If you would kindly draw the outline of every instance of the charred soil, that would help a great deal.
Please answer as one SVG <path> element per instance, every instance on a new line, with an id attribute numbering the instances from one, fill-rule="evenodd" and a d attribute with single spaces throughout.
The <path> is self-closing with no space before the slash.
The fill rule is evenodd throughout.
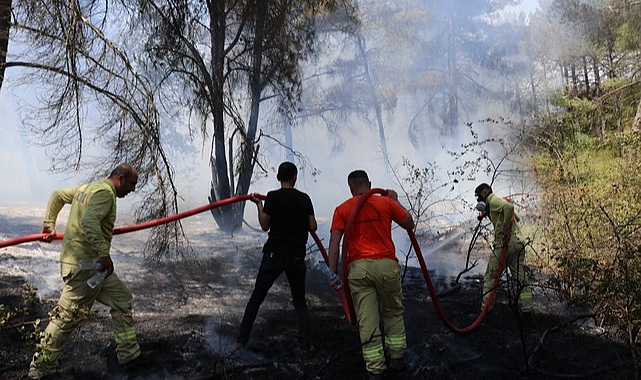
<path id="1" fill-rule="evenodd" d="M 68 379 L 366 379 L 356 327 L 347 323 L 337 297 L 320 273 L 310 269 L 307 278 L 308 302 L 315 343 L 312 352 L 301 352 L 296 345 L 297 327 L 286 280 L 281 276 L 262 305 L 247 348 L 234 350 L 234 341 L 246 302 L 250 295 L 259 260 L 259 246 L 253 246 L 238 254 L 250 265 L 241 271 L 236 260 L 216 258 L 201 260 L 185 260 L 149 270 L 145 275 L 124 278 L 134 295 L 136 325 L 138 338 L 148 361 L 132 372 L 123 372 L 116 363 L 108 311 L 99 305 L 94 306 L 92 316 L 77 329 L 63 351 L 57 378 Z M 633 379 L 633 367 L 628 349 L 611 330 L 594 327 L 590 318 L 580 318 L 535 291 L 536 313 L 528 316 L 517 316 L 510 307 L 503 292 L 499 292 L 495 306 L 478 328 L 469 334 L 461 335 L 447 329 L 437 315 L 419 271 L 411 269 L 404 280 L 404 297 L 408 348 L 409 370 L 393 379 L 549 379 L 558 378 Z M 17 328 L 22 322 L 45 318 L 56 301 L 54 297 L 30 306 L 23 315 L 13 316 L 0 331 L 0 373 L 2 379 L 19 379 L 25 377 L 34 347 L 25 337 L 32 327 L 28 323 L 22 332 Z M 461 287 L 442 296 L 440 300 L 446 315 L 457 326 L 468 326 L 479 313 L 480 282 L 476 279 L 467 279 Z M 13 310 L 24 306 L 23 278 L 0 274 L 0 303 Z"/>

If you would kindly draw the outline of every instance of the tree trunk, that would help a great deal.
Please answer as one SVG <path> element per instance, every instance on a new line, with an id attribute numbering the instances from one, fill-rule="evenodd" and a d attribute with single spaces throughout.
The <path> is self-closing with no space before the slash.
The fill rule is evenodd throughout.
<path id="1" fill-rule="evenodd" d="M 451 18 L 448 21 L 448 26 L 449 30 L 448 35 L 448 55 L 447 59 L 448 63 L 447 73 L 448 91 L 444 114 L 444 126 L 447 136 L 456 136 L 457 130 L 459 124 L 458 99 L 456 90 L 455 79 L 457 77 L 456 58 L 455 33 L 453 29 L 453 22 Z"/>
<path id="2" fill-rule="evenodd" d="M 640 98 L 637 108 L 632 127 L 632 131 L 634 134 L 638 134 L 641 130 L 641 100 Z"/>
<path id="3" fill-rule="evenodd" d="M 567 67 L 564 63 L 559 63 L 560 68 L 561 72 L 562 80 L 563 84 L 569 92 L 569 75 Z"/>
<path id="4" fill-rule="evenodd" d="M 386 141 L 385 126 L 383 121 L 381 103 L 379 98 L 376 84 L 372 77 L 369 64 L 367 48 L 365 45 L 365 40 L 362 35 L 358 35 L 357 41 L 357 45 L 362 62 L 365 80 L 369 88 L 371 99 L 371 105 L 374 110 L 377 127 L 379 134 L 380 149 L 387 167 L 391 170 L 391 165 L 389 158 Z"/>
<path id="5" fill-rule="evenodd" d="M 574 95 L 578 94 L 578 83 L 576 70 L 576 66 L 573 62 L 570 67 L 571 67 L 571 74 L 572 92 L 570 92 Z"/>
<path id="6" fill-rule="evenodd" d="M 583 55 L 582 59 L 583 67 L 583 77 L 585 89 L 585 95 L 590 98 L 590 90 L 589 75 L 587 57 Z"/>
<path id="7" fill-rule="evenodd" d="M 615 104 L 614 110 L 614 114 L 616 118 L 617 131 L 622 134 L 624 131 L 623 115 L 623 111 L 621 105 L 621 100 L 619 96 L 616 96 L 615 99 L 616 103 Z"/>
<path id="8" fill-rule="evenodd" d="M 6 63 L 8 48 L 11 19 L 12 4 L 12 0 L 0 0 L 0 90 L 1 90 L 5 75 Z"/>
<path id="9" fill-rule="evenodd" d="M 599 69 L 600 71 L 599 63 L 597 58 L 593 56 L 592 59 L 594 76 L 595 88 L 595 96 L 598 96 L 597 97 L 601 95 L 601 89 L 600 82 L 601 82 Z"/>
<path id="10" fill-rule="evenodd" d="M 258 150 L 254 144 L 259 116 L 261 96 L 263 90 L 267 79 L 262 77 L 264 39 L 265 33 L 264 34 L 266 11 L 266 2 L 263 0 L 258 0 L 254 34 L 255 38 L 252 48 L 252 71 L 250 81 L 251 100 L 249 121 L 247 128 L 247 133 L 242 135 L 241 148 L 241 152 L 236 195 L 248 194 L 257 152 Z M 244 202 L 242 203 L 236 203 L 237 206 L 234 211 L 234 228 L 240 228 L 242 224 L 242 219 L 244 207 Z"/>
<path id="11" fill-rule="evenodd" d="M 210 203 L 231 197 L 230 182 L 227 170 L 227 161 L 225 143 L 224 98 L 224 65 L 225 55 L 224 51 L 225 41 L 225 7 L 226 1 L 214 1 L 208 3 L 210 19 L 212 45 L 211 49 L 212 61 L 212 113 L 214 134 L 213 139 L 213 154 L 210 160 L 212 179 L 209 199 Z M 220 229 L 228 232 L 233 231 L 234 227 L 232 212 L 232 205 L 216 208 L 211 210 L 214 218 Z"/>
<path id="12" fill-rule="evenodd" d="M 531 95 L 531 99 L 530 104 L 528 107 L 528 111 L 534 110 L 537 106 L 537 93 L 534 76 L 535 72 L 532 57 L 528 51 L 528 63 L 529 79 L 529 83 Z"/>
<path id="13" fill-rule="evenodd" d="M 608 44 L 608 78 L 613 79 L 617 77 L 617 74 L 615 68 L 616 67 L 615 60 L 614 58 L 616 54 L 613 47 Z"/>

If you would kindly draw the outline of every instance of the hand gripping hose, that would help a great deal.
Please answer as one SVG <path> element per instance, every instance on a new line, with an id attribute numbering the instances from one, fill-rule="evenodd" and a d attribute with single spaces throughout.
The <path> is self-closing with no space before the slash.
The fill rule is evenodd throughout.
<path id="1" fill-rule="evenodd" d="M 347 284 L 344 280 L 344 286 L 340 289 L 335 291 L 339 297 L 341 305 L 345 314 L 347 322 L 351 325 L 355 325 L 355 321 L 356 322 L 353 310 L 353 305 L 345 286 Z M 322 255 L 326 265 L 329 265 L 329 260 L 328 255 L 321 241 L 315 232 L 310 231 L 310 235 L 311 234 Z"/>
<path id="2" fill-rule="evenodd" d="M 116 228 L 112 231 L 114 235 L 132 232 L 164 224 L 184 218 L 219 207 L 221 207 L 236 202 L 250 200 L 253 196 L 249 194 L 229 198 L 215 202 L 187 211 L 162 218 L 130 226 Z M 6 240 L 0 242 L 0 248 L 11 246 L 33 241 L 39 241 L 47 235 L 46 233 L 39 233 Z M 348 322 L 353 325 L 355 321 L 350 313 L 344 288 L 337 292 Z M 328 263 L 328 256 L 322 243 L 318 236 L 314 231 L 309 231 L 322 254 L 326 263 Z M 62 234 L 56 234 L 53 240 L 61 240 L 65 236 Z M 265 195 L 257 195 L 258 198 L 264 200 Z"/>
<path id="3" fill-rule="evenodd" d="M 164 224 L 184 218 L 209 210 L 227 205 L 235 202 L 248 200 L 253 196 L 249 195 L 244 195 L 229 198 L 202 206 L 194 209 L 162 218 L 130 226 L 115 228 L 113 231 L 113 235 L 132 232 Z M 32 241 L 38 241 L 48 235 L 45 233 L 41 233 L 0 241 L 0 248 L 6 247 Z M 58 240 L 63 239 L 64 235 L 62 234 L 56 234 L 53 240 Z M 265 199 L 262 195 L 258 198 Z"/>
<path id="4" fill-rule="evenodd" d="M 455 332 L 460 333 L 468 333 L 476 329 L 485 317 L 494 300 L 495 294 L 504 266 L 508 244 L 510 239 L 512 225 L 514 219 L 512 218 L 508 227 L 508 232 L 504 238 L 503 246 L 496 275 L 494 280 L 492 289 L 478 317 L 469 326 L 461 328 L 453 325 L 447 318 L 442 308 L 418 243 L 415 235 L 413 231 L 408 231 L 409 238 L 414 249 L 422 271 L 429 293 L 439 317 L 446 327 Z M 361 196 L 352 211 L 348 219 L 345 230 L 342 249 L 343 282 L 349 306 L 349 312 L 354 313 L 353 302 L 350 295 L 348 282 L 349 266 L 349 253 L 347 249 L 353 223 L 358 212 L 367 199 L 374 194 L 387 195 L 387 190 L 376 188 L 370 190 Z"/>

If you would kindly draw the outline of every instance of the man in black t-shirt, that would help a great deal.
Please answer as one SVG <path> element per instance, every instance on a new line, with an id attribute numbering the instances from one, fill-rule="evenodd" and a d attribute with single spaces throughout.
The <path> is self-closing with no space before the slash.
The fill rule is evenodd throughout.
<path id="1" fill-rule="evenodd" d="M 312 203 L 308 195 L 294 188 L 297 178 L 297 168 L 292 162 L 283 162 L 278 169 L 277 178 L 281 185 L 280 189 L 268 192 L 264 205 L 255 193 L 251 200 L 257 205 L 259 222 L 262 229 L 269 232 L 269 236 L 263 248 L 263 258 L 256 278 L 255 287 L 246 307 L 237 341 L 242 347 L 247 344 L 251 330 L 261 304 L 272 285 L 282 272 L 286 273 L 291 292 L 299 330 L 299 343 L 303 351 L 307 351 L 311 348 L 310 339 L 310 328 L 308 312 L 305 296 L 305 282 L 306 270 L 305 261 L 306 245 L 309 231 L 315 231 L 317 226 Z"/>

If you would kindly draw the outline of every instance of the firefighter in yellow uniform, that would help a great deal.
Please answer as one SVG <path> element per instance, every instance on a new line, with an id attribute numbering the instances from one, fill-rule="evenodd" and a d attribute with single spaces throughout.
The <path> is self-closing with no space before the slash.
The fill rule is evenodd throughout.
<path id="1" fill-rule="evenodd" d="M 132 294 L 115 273 L 110 251 L 113 230 L 116 218 L 116 197 L 122 198 L 134 190 L 138 180 L 138 172 L 130 164 L 119 164 L 108 177 L 90 184 L 54 191 L 49 199 L 43 225 L 44 241 L 50 242 L 56 233 L 55 226 L 58 215 L 65 204 L 72 204 L 60 252 L 60 268 L 64 285 L 58 302 L 52 313 L 52 318 L 46 329 L 33 357 L 28 374 L 29 379 L 39 379 L 49 374 L 56 372 L 61 348 L 81 321 L 86 319 L 95 300 L 109 307 L 116 344 L 116 354 L 119 363 L 124 364 L 137 358 L 141 353 L 133 326 L 132 307 Z M 105 278 L 93 288 L 86 282 L 99 271 L 104 272 Z"/>
<path id="2" fill-rule="evenodd" d="M 506 253 L 505 266 L 510 269 L 510 274 L 517 279 L 517 292 L 520 306 L 522 311 L 528 312 L 532 310 L 532 293 L 528 284 L 525 266 L 525 248 L 518 223 L 519 217 L 515 211 L 513 204 L 494 194 L 490 185 L 482 183 L 475 190 L 475 194 L 479 202 L 484 202 L 485 206 L 483 213 L 489 216 L 494 228 L 494 238 L 493 251 L 489 258 L 484 278 L 483 299 L 482 306 L 483 308 L 492 290 L 504 245 L 505 235 L 510 234 Z"/>

